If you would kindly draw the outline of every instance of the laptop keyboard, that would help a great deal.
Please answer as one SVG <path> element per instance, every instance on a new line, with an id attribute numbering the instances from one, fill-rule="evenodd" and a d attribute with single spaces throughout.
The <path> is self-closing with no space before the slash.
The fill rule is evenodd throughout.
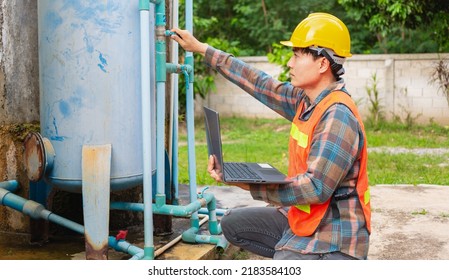
<path id="1" fill-rule="evenodd" d="M 226 162 L 224 165 L 224 170 L 226 174 L 226 176 L 228 176 L 232 178 L 251 179 L 262 179 L 259 175 L 252 171 L 246 164 L 242 163 Z"/>

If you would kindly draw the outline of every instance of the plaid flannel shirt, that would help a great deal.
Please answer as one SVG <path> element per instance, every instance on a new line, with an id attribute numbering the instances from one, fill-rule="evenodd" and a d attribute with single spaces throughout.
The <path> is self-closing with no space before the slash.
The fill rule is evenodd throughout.
<path id="1" fill-rule="evenodd" d="M 279 206 L 279 210 L 286 213 L 288 207 L 299 204 L 312 204 L 325 202 L 336 193 L 348 193 L 354 190 L 357 180 L 360 164 L 359 156 L 363 146 L 363 135 L 357 120 L 353 114 L 345 105 L 335 104 L 328 109 L 316 127 L 308 160 L 308 169 L 306 173 L 297 175 L 292 183 L 283 185 L 271 184 L 251 186 L 251 194 L 255 200 L 262 200 L 274 205 Z M 207 65 L 244 90 L 264 104 L 288 120 L 292 121 L 302 99 L 305 99 L 307 106 L 300 118 L 307 119 L 311 114 L 317 103 L 333 90 L 341 90 L 346 92 L 342 79 L 333 84 L 322 92 L 311 105 L 302 89 L 295 87 L 288 82 L 280 82 L 264 72 L 254 68 L 229 54 L 208 46 L 204 61 Z M 304 253 L 313 253 L 318 254 L 339 251 L 359 259 L 367 259 L 369 244 L 369 234 L 366 227 L 363 211 L 357 197 L 351 197 L 337 202 L 340 217 L 334 217 L 335 214 L 330 207 L 313 235 L 305 237 L 296 236 L 290 229 L 285 231 L 283 236 L 276 246 L 276 250 L 288 250 Z"/>

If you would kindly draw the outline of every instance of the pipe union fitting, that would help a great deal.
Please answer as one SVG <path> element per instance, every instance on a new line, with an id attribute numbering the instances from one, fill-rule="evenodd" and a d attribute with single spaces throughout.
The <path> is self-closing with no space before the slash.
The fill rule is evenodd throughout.
<path id="1" fill-rule="evenodd" d="M 24 204 L 23 209 L 23 213 L 30 216 L 30 217 L 34 219 L 38 219 L 41 218 L 40 213 L 45 210 L 44 206 L 43 205 L 31 200 L 29 200 Z"/>

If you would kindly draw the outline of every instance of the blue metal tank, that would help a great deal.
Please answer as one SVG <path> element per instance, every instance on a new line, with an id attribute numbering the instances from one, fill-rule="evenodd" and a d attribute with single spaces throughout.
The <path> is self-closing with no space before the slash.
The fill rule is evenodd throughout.
<path id="1" fill-rule="evenodd" d="M 140 75 L 140 37 L 138 1 L 108 0 L 38 0 L 40 97 L 40 119 L 42 136 L 50 140 L 55 152 L 53 167 L 45 176 L 45 180 L 49 185 L 71 192 L 81 192 L 82 176 L 82 145 L 112 144 L 111 175 L 111 191 L 126 189 L 142 184 L 142 151 Z"/>

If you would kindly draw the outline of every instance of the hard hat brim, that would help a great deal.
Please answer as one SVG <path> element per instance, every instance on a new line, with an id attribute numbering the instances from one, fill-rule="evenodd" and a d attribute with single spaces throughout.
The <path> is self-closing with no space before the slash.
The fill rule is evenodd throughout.
<path id="1" fill-rule="evenodd" d="M 289 41 L 280 41 L 280 45 L 281 44 L 285 46 L 292 47 L 294 46 L 293 42 Z"/>

